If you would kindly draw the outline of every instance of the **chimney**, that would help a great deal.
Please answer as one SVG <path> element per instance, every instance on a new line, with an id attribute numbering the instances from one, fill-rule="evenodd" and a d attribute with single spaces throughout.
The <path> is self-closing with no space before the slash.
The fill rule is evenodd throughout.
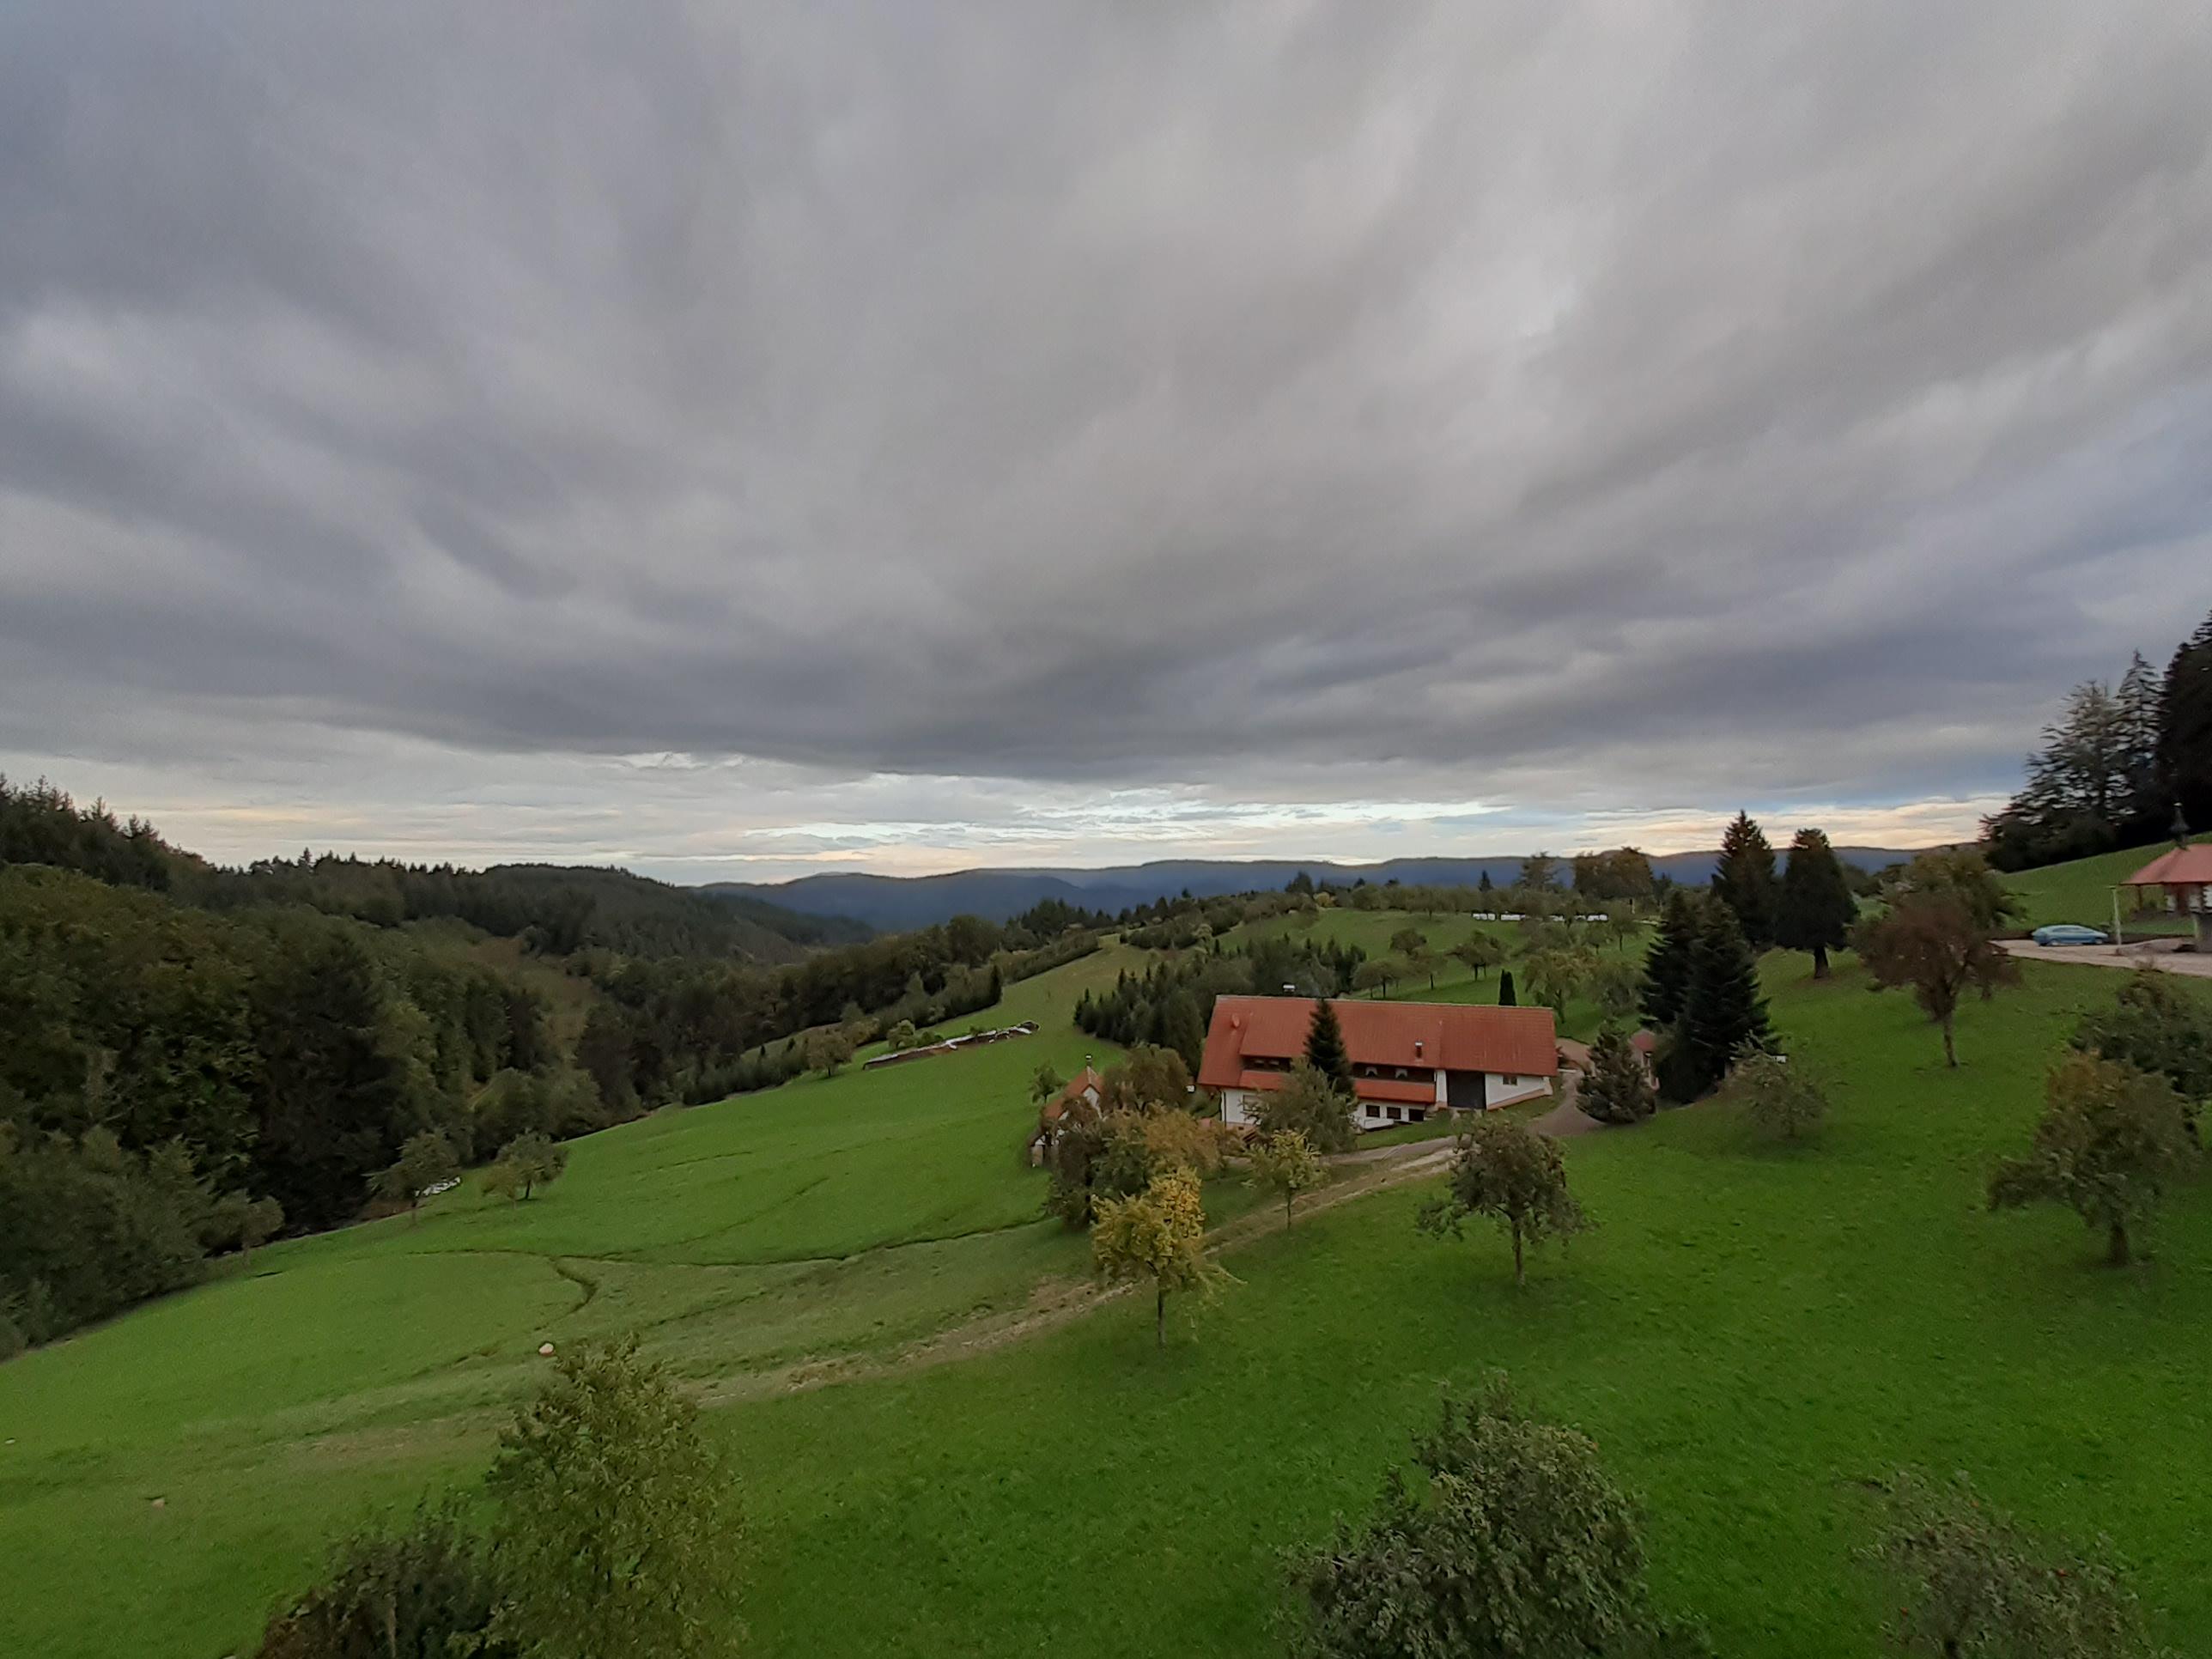
<path id="1" fill-rule="evenodd" d="M 1413 1047 L 1416 1059 L 1421 1057 L 1424 1052 L 1424 1045 L 1422 1040 L 1415 1040 Z"/>

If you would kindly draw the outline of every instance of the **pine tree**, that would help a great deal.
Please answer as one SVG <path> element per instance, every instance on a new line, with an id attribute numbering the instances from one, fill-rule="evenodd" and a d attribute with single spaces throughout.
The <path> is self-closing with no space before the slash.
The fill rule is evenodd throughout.
<path id="1" fill-rule="evenodd" d="M 1811 952 L 1815 979 L 1828 976 L 1828 951 L 1844 947 L 1850 925 L 1856 919 L 1857 907 L 1843 868 L 1824 831 L 1803 828 L 1796 834 L 1781 884 L 1775 926 L 1776 943 L 1784 948 Z"/>
<path id="2" fill-rule="evenodd" d="M 1678 1031 L 1684 1068 L 1682 1081 L 1701 1095 L 1719 1084 L 1738 1051 L 1747 1046 L 1769 1047 L 1771 1037 L 1753 957 L 1729 905 L 1707 906 L 1692 959 L 1692 972 Z"/>
<path id="3" fill-rule="evenodd" d="M 1711 883 L 1713 893 L 1734 912 L 1744 939 L 1755 954 L 1772 945 L 1777 894 L 1774 852 L 1759 824 L 1741 810 L 1724 834 L 1718 866 Z"/>
<path id="4" fill-rule="evenodd" d="M 1624 1032 L 1608 1023 L 1591 1045 L 1589 1070 L 1577 1089 L 1577 1103 L 1589 1116 L 1611 1124 L 1633 1124 L 1651 1117 L 1657 1102 L 1651 1079 Z"/>
<path id="5" fill-rule="evenodd" d="M 1486 893 L 1493 890 L 1494 884 L 1486 867 L 1480 873 L 1477 890 Z"/>
<path id="6" fill-rule="evenodd" d="M 1669 891 L 1655 939 L 1648 951 L 1639 994 L 1640 1007 L 1647 1023 L 1655 1030 L 1665 1030 L 1680 1018 L 1686 994 L 1698 927 L 1694 900 L 1689 891 L 1678 887 Z"/>
<path id="7" fill-rule="evenodd" d="M 2159 763 L 2160 708 L 2164 680 L 2138 650 L 2116 690 L 2120 732 L 2123 834 L 2129 845 L 2149 840 L 2163 830 L 2172 804 L 2161 781 Z"/>
<path id="8" fill-rule="evenodd" d="M 1162 1045 L 1178 1054 L 1194 1075 L 1200 1066 L 1206 1036 L 1194 996 L 1187 987 L 1178 987 L 1163 1003 L 1161 1014 Z"/>
<path id="9" fill-rule="evenodd" d="M 1498 1004 L 1501 1006 L 1513 1006 L 1517 1005 L 1514 975 L 1510 969 L 1501 970 Z"/>
<path id="10" fill-rule="evenodd" d="M 1340 1094 L 1349 1096 L 1354 1091 L 1352 1066 L 1339 1019 L 1328 998 L 1317 998 L 1306 1040 L 1305 1060 L 1325 1077 Z"/>
<path id="11" fill-rule="evenodd" d="M 2188 824 L 2198 831 L 2212 829 L 2212 615 L 2177 651 L 2166 676 L 2160 701 L 2159 765 L 2163 785 Z"/>

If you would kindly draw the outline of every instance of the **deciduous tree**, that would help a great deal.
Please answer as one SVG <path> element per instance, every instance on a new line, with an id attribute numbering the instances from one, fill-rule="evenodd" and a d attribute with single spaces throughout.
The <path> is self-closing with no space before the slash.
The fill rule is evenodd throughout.
<path id="1" fill-rule="evenodd" d="M 805 1064 L 808 1071 L 819 1072 L 826 1077 L 832 1076 L 852 1058 L 854 1046 L 849 1030 L 842 1024 L 819 1028 L 807 1032 L 804 1041 Z"/>
<path id="2" fill-rule="evenodd" d="M 1319 1188 L 1326 1181 L 1326 1170 L 1321 1158 L 1300 1130 L 1291 1129 L 1262 1137 L 1252 1146 L 1249 1154 L 1249 1181 L 1254 1187 L 1279 1194 L 1285 1203 L 1286 1228 L 1291 1224 L 1294 1198 L 1299 1194 Z"/>
<path id="3" fill-rule="evenodd" d="M 1204 1220 L 1198 1177 L 1189 1170 L 1176 1169 L 1157 1176 L 1140 1194 L 1099 1199 L 1092 1233 L 1094 1261 L 1099 1271 L 1111 1279 L 1151 1278 L 1156 1291 L 1156 1342 L 1164 1347 L 1164 1302 L 1171 1291 L 1209 1291 L 1225 1276 L 1204 1254 Z"/>
<path id="4" fill-rule="evenodd" d="M 567 1147 L 538 1133 L 521 1135 L 501 1150 L 497 1163 L 513 1171 L 520 1200 L 530 1199 L 537 1188 L 550 1184 L 564 1172 L 568 1156 Z"/>
<path id="5" fill-rule="evenodd" d="M 2087 1551 L 2036 1536 L 1986 1504 L 1962 1474 L 1940 1486 L 1907 1471 L 1888 1481 L 1881 1540 L 1869 1553 L 1893 1581 L 1899 1608 L 1887 1634 L 1899 1652 L 1947 1659 L 2154 1659 L 2160 1652 L 2147 1634 L 2138 1601 L 2101 1538 Z"/>
<path id="6" fill-rule="evenodd" d="M 1525 1284 L 1525 1249 L 1549 1238 L 1565 1238 L 1590 1226 L 1586 1214 L 1569 1192 L 1564 1160 L 1555 1142 L 1503 1114 L 1480 1115 L 1457 1138 L 1444 1195 L 1422 1206 L 1416 1223 L 1424 1231 L 1459 1237 L 1469 1216 L 1493 1219 L 1512 1243 L 1516 1285 Z"/>
<path id="7" fill-rule="evenodd" d="M 1764 1048 L 1752 1048 L 1740 1054 L 1729 1073 L 1729 1087 L 1743 1103 L 1748 1117 L 1764 1130 L 1794 1140 L 1817 1127 L 1826 1112 L 1826 1089 L 1807 1064 Z"/>
<path id="8" fill-rule="evenodd" d="M 1854 944 L 1878 988 L 1910 988 L 1920 1008 L 1941 1027 L 1947 1065 L 1956 1067 L 1955 1015 L 1966 990 L 1978 986 L 1985 994 L 2017 978 L 2017 967 L 1992 939 L 1989 925 L 1978 916 L 1989 913 L 1972 892 L 1942 884 L 1893 890 L 1885 913 L 1863 921 L 1854 931 Z"/>
<path id="9" fill-rule="evenodd" d="M 1689 1656 L 1709 1651 L 1698 1633 L 1667 1620 L 1653 1607 L 1633 1504 L 1604 1471 L 1595 1443 L 1578 1431 L 1529 1419 L 1499 1377 L 1474 1404 L 1446 1400 L 1437 1430 L 1415 1441 L 1413 1477 L 1392 1470 L 1370 1516 L 1357 1527 L 1340 1521 L 1331 1542 L 1297 1562 L 1292 1577 L 1305 1616 L 1297 1648 L 1310 1659 L 1443 1659 L 1448 1656 L 1514 1656 L 1514 1659 L 1590 1659 L 1590 1656 Z"/>
<path id="10" fill-rule="evenodd" d="M 1492 934 L 1479 932 L 1451 950 L 1450 956 L 1468 968 L 1476 979 L 1480 980 L 1486 970 L 1501 966 L 1507 958 L 1507 948 L 1504 942 Z"/>
<path id="11" fill-rule="evenodd" d="M 2212 1008 L 2185 993 L 2171 975 L 2145 964 L 2127 977 L 2111 1007 L 2086 1015 L 2072 1040 L 2075 1047 L 2165 1078 L 2184 1103 L 2193 1127 L 2198 1110 L 2212 1098 Z"/>
<path id="12" fill-rule="evenodd" d="M 1317 1152 L 1334 1154 L 1351 1149 L 1358 1133 L 1352 1116 L 1352 1096 L 1337 1090 L 1309 1060 L 1296 1063 L 1282 1085 L 1261 1095 L 1254 1110 L 1255 1123 L 1267 1136 L 1296 1131 Z"/>
<path id="13" fill-rule="evenodd" d="M 2133 1236 L 2145 1224 L 2168 1187 L 2195 1164 L 2197 1156 L 2186 1133 L 2182 1102 L 2163 1079 L 2089 1054 L 2074 1054 L 2057 1066 L 2049 1082 L 2045 1110 L 2036 1127 L 2030 1153 L 2002 1164 L 1991 1176 L 1988 1197 L 1991 1209 L 2052 1200 L 2073 1207 L 2089 1228 L 2106 1234 L 2108 1263 L 2123 1267 L 2131 1260 Z"/>
<path id="14" fill-rule="evenodd" d="M 734 1480 L 722 1459 L 697 1428 L 696 1407 L 676 1389 L 661 1364 L 641 1358 L 634 1339 L 615 1346 L 585 1344 L 556 1360 L 555 1376 L 505 1430 L 486 1486 L 499 1503 L 493 1557 L 503 1597 L 492 1632 L 537 1659 L 702 1659 L 735 1653 L 738 1641 L 737 1560 L 742 1534 Z"/>
<path id="15" fill-rule="evenodd" d="M 444 1135 L 434 1131 L 422 1131 L 409 1138 L 402 1148 L 398 1159 L 379 1176 L 379 1191 L 383 1197 L 406 1205 L 413 1219 L 419 1222 L 419 1206 L 428 1189 L 458 1179 L 461 1168 L 451 1146 Z"/>

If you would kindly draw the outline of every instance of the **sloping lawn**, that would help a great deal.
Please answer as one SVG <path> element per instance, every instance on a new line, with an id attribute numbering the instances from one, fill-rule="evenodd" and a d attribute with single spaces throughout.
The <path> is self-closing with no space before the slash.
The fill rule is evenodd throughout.
<path id="1" fill-rule="evenodd" d="M 1282 1550 L 1322 1537 L 1332 1511 L 1364 1507 L 1442 1389 L 1504 1367 L 1539 1409 L 1589 1429 L 1646 1504 L 1656 1580 L 1670 1603 L 1705 1615 L 1723 1655 L 1861 1656 L 1874 1650 L 1878 1592 L 1853 1559 L 1869 1522 L 1865 1482 L 1903 1462 L 1966 1470 L 1996 1498 L 2052 1526 L 2111 1534 L 2180 1639 L 2211 1628 L 2212 1195 L 2195 1186 L 2174 1202 L 2142 1267 L 2113 1274 L 2075 1218 L 2058 1212 L 1988 1215 L 1981 1194 L 1990 1161 L 2024 1143 L 2046 1065 L 2081 1006 L 2110 999 L 2116 975 L 2036 963 L 2023 987 L 1963 1012 L 1958 1073 L 1905 996 L 1869 994 L 1853 968 L 1816 987 L 1800 957 L 1769 958 L 1781 1029 L 1840 1080 L 1832 1121 L 1807 1146 L 1768 1146 L 1722 1100 L 1567 1144 L 1571 1176 L 1601 1231 L 1537 1259 L 1521 1292 L 1494 1236 L 1449 1244 L 1413 1231 L 1425 1182 L 1314 1212 L 1231 1255 L 1237 1282 L 1210 1308 L 1171 1310 L 1171 1348 L 1155 1353 L 1141 1297 L 960 1362 L 714 1408 L 747 1486 L 750 1651 L 762 1655 L 1274 1655 Z M 639 1327 L 692 1378 L 762 1368 L 799 1354 L 883 1348 L 971 1310 L 1018 1307 L 1041 1275 L 1080 1268 L 1082 1242 L 1022 1218 L 1042 1185 L 1013 1155 L 1030 1113 L 1021 1084 L 1040 1058 L 1079 1062 L 1085 1039 L 1054 1035 L 674 1115 L 587 1142 L 562 1185 L 519 1212 L 459 1196 L 428 1215 L 264 1253 L 256 1269 L 1 1368 L 0 1553 L 0 1653 L 206 1656 L 236 1650 L 355 1516 L 481 1472 L 501 1402 L 532 1376 L 535 1342 Z"/>

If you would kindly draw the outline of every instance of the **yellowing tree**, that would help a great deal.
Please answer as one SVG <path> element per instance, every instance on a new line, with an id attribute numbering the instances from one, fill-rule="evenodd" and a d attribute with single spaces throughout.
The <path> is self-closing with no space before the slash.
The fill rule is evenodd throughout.
<path id="1" fill-rule="evenodd" d="M 1180 1167 L 1155 1176 L 1142 1193 L 1126 1197 L 1100 1197 L 1096 1203 L 1092 1237 L 1095 1265 L 1101 1273 L 1114 1279 L 1152 1279 L 1156 1292 L 1156 1341 L 1164 1347 L 1164 1300 L 1171 1290 L 1209 1291 L 1227 1276 L 1205 1256 L 1203 1214 L 1198 1176 Z"/>
<path id="2" fill-rule="evenodd" d="M 1297 1194 L 1319 1188 L 1327 1180 L 1323 1164 L 1302 1132 L 1291 1128 L 1255 1142 L 1249 1154 L 1249 1183 L 1258 1188 L 1279 1193 L 1285 1205 L 1285 1227 L 1291 1225 L 1293 1201 Z"/>

